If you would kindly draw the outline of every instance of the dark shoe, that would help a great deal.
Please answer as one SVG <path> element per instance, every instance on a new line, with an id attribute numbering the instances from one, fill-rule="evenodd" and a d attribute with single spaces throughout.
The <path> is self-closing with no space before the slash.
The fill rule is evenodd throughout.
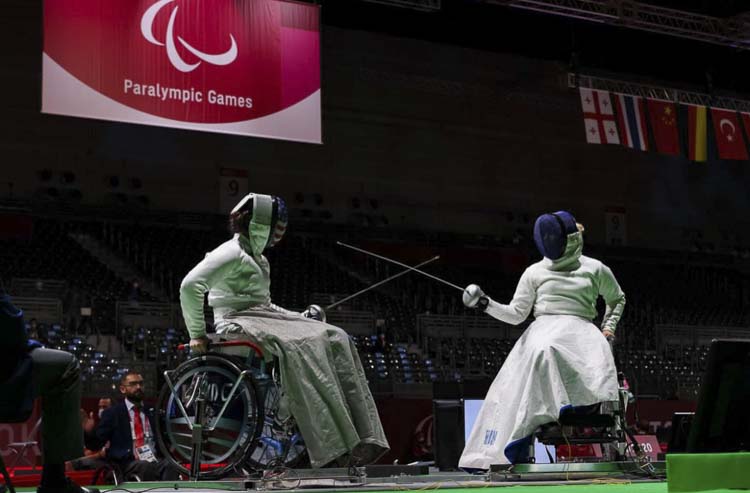
<path id="1" fill-rule="evenodd" d="M 100 493 L 100 489 L 89 487 L 82 487 L 78 485 L 72 481 L 67 477 L 65 486 L 59 487 L 54 487 L 42 486 L 40 485 L 37 489 L 37 493 Z"/>

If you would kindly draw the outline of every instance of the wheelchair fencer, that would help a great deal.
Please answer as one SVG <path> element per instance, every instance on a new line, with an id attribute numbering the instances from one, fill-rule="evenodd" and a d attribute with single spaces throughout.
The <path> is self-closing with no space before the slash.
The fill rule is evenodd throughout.
<path id="1" fill-rule="evenodd" d="M 247 475 L 253 472 L 283 467 L 291 468 L 305 466 L 307 459 L 306 448 L 292 416 L 284 410 L 283 386 L 274 362 L 267 363 L 260 347 L 245 335 L 210 335 L 209 352 L 192 357 L 173 370 L 164 371 L 165 384 L 161 390 L 157 405 L 157 441 L 162 454 L 182 473 L 194 480 L 218 478 L 232 474 Z"/>

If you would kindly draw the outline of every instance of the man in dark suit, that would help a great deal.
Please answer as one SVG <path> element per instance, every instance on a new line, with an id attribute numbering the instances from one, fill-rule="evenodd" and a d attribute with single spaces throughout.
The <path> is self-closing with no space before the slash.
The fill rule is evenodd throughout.
<path id="1" fill-rule="evenodd" d="M 0 284 L 0 422 L 23 422 L 30 416 L 35 397 L 42 397 L 42 447 L 43 465 L 41 483 L 37 490 L 38 493 L 98 493 L 97 489 L 80 487 L 65 477 L 64 462 L 82 455 L 82 433 L 79 413 L 81 394 L 79 361 L 71 354 L 66 352 L 42 348 L 39 343 L 28 339 L 24 324 L 22 311 L 14 306 Z"/>
<path id="2" fill-rule="evenodd" d="M 143 407 L 144 387 L 145 383 L 140 373 L 130 372 L 122 377 L 120 384 L 120 391 L 124 398 L 121 402 L 103 411 L 100 422 L 95 426 L 93 419 L 89 419 L 84 426 L 87 448 L 98 451 L 109 441 L 109 447 L 106 453 L 106 460 L 119 466 L 125 477 L 136 476 L 144 481 L 173 480 L 179 479 L 178 472 L 168 461 L 159 459 L 154 435 L 155 431 L 153 409 Z"/>

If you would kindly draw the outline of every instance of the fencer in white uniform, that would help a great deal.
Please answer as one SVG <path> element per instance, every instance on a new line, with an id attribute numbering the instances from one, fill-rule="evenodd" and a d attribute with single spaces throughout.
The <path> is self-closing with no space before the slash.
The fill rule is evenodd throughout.
<path id="1" fill-rule="evenodd" d="M 277 243 L 283 237 L 287 224 L 287 214 L 284 202 L 280 197 L 250 193 L 240 201 L 230 215 L 230 226 L 234 236 L 211 252 L 186 275 L 181 285 L 180 298 L 184 318 L 191 338 L 190 345 L 194 351 L 203 352 L 207 350 L 206 326 L 204 316 L 204 298 L 207 293 L 208 303 L 213 310 L 216 332 L 220 334 L 243 333 L 261 346 L 265 355 L 277 358 L 282 383 L 282 402 L 286 403 L 304 439 L 311 466 L 321 467 L 327 464 L 362 465 L 375 462 L 389 447 L 355 344 L 344 330 L 326 323 L 324 310 L 313 304 L 300 314 L 272 304 L 270 293 L 270 265 L 263 252 Z"/>
<path id="2" fill-rule="evenodd" d="M 618 400 L 618 382 L 612 353 L 607 338 L 613 338 L 625 304 L 625 296 L 610 269 L 600 261 L 582 255 L 583 241 L 582 234 L 583 228 L 569 212 L 561 211 L 538 217 L 534 227 L 534 241 L 544 258 L 528 267 L 522 275 L 510 304 L 501 304 L 486 296 L 477 285 L 468 285 L 463 294 L 464 304 L 484 311 L 496 319 L 515 325 L 522 322 L 533 312 L 535 319 L 518 340 L 509 354 L 489 390 L 459 462 L 461 468 L 485 470 L 492 464 L 517 463 L 525 460 L 536 429 L 540 426 L 558 420 L 562 409 Z M 602 297 L 607 305 L 600 329 L 591 322 L 597 316 L 596 303 L 598 296 Z"/>

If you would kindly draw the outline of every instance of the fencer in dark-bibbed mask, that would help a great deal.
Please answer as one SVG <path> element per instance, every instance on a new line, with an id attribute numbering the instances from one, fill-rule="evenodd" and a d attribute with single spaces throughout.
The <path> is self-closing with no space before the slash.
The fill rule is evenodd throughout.
<path id="1" fill-rule="evenodd" d="M 217 333 L 245 333 L 262 347 L 265 355 L 279 357 L 284 399 L 302 434 L 313 467 L 319 467 L 344 457 L 347 463 L 358 464 L 371 463 L 386 451 L 388 447 L 357 351 L 347 334 L 342 329 L 326 323 L 324 310 L 313 304 L 301 313 L 284 309 L 272 302 L 270 292 L 271 279 L 269 262 L 263 252 L 279 243 L 286 232 L 288 215 L 284 201 L 276 196 L 252 193 L 245 196 L 230 213 L 229 224 L 233 237 L 212 251 L 185 276 L 181 285 L 180 297 L 183 314 L 191 338 L 190 347 L 197 352 L 207 351 L 207 341 L 204 314 L 204 295 L 208 293 L 208 304 L 212 308 Z"/>
<path id="2" fill-rule="evenodd" d="M 233 313 L 251 308 L 290 312 L 272 303 L 270 293 L 270 265 L 263 252 L 278 244 L 286 232 L 288 217 L 286 205 L 282 198 L 275 196 L 249 193 L 234 207 L 229 216 L 229 229 L 234 234 L 232 238 L 207 255 L 184 279 L 181 286 L 180 297 L 183 312 L 188 330 L 194 340 L 191 345 L 195 349 L 204 350 L 205 343 L 202 334 L 205 330 L 203 303 L 204 294 L 208 292 L 208 302 L 213 310 L 215 326 L 218 334 L 238 329 L 226 317 Z M 325 317 L 323 310 L 316 305 L 312 305 L 300 315 L 324 321 Z"/>

